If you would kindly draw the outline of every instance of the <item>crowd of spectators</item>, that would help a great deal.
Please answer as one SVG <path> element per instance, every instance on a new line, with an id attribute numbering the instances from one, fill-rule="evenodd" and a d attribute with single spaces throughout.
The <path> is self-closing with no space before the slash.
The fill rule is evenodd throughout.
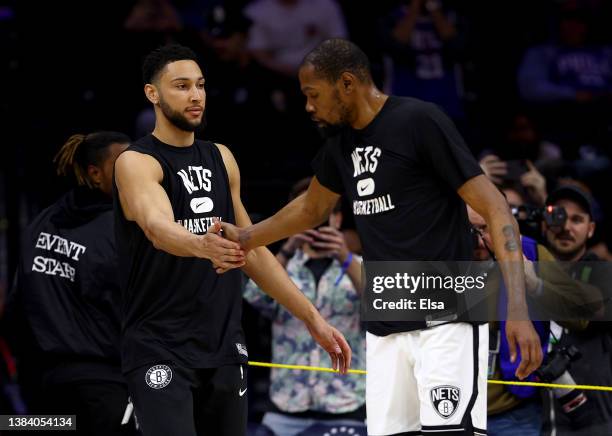
<path id="1" fill-rule="evenodd" d="M 85 2 L 62 12 L 53 1 L 30 9 L 26 2 L 0 7 L 0 37 L 10 45 L 0 53 L 3 82 L 0 115 L 6 122 L 0 180 L 0 313 L 4 291 L 9 286 L 17 263 L 19 235 L 32 218 L 68 187 L 54 177 L 51 161 L 57 146 L 73 131 L 117 130 L 135 139 L 151 131 L 155 119 L 139 90 L 140 66 L 144 54 L 163 43 L 175 41 L 190 46 L 201 56 L 207 91 L 206 127 L 201 136 L 229 145 L 241 166 L 244 204 L 257 217 L 269 216 L 283 204 L 294 181 L 312 174 L 310 163 L 322 141 L 304 110 L 304 102 L 296 76 L 302 57 L 320 42 L 331 37 L 347 37 L 361 46 L 371 59 L 375 82 L 388 93 L 419 98 L 438 104 L 454 120 L 489 178 L 501 188 L 517 215 L 548 205 L 550 195 L 561 186 L 577 186 L 589 199 L 588 217 L 595 225 L 583 245 L 602 260 L 612 261 L 612 201 L 608 189 L 612 180 L 612 34 L 609 30 L 612 6 L 602 0 L 566 0 L 497 2 L 438 0 L 386 0 L 373 3 L 336 0 L 139 0 L 108 5 L 101 2 Z M 268 332 L 248 337 L 253 360 L 271 358 L 270 322 L 245 304 L 246 331 Z M 20 411 L 25 408 L 16 392 L 14 363 L 0 338 L 0 355 L 5 356 L 1 376 L 4 388 L 0 410 Z M 268 371 L 256 369 L 251 380 L 252 420 L 260 421 L 264 413 L 276 410 L 268 400 Z M 610 384 L 612 328 L 601 326 L 574 335 L 594 334 L 607 347 L 605 380 L 588 378 L 594 384 Z M 538 226 L 521 228 L 543 245 L 555 245 Z M 603 396 L 595 402 L 602 408 L 612 408 L 612 398 Z M 273 401 L 283 390 L 273 376 Z M 259 301 L 255 289 L 247 287 L 250 301 Z M 350 214 L 345 214 L 343 229 L 352 227 Z"/>

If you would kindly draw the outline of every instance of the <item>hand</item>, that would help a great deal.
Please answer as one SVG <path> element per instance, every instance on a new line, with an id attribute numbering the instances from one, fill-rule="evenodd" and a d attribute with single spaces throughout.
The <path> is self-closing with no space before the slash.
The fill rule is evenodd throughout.
<path id="1" fill-rule="evenodd" d="M 286 252 L 293 253 L 305 243 L 313 244 L 313 237 L 306 232 L 303 233 L 299 233 L 294 235 L 287 239 L 287 240 L 283 245 L 281 249 Z"/>
<path id="2" fill-rule="evenodd" d="M 219 235 L 223 226 L 218 220 L 214 220 L 212 225 L 205 235 L 201 236 L 201 257 L 211 260 L 216 270 L 223 269 L 225 271 L 235 268 L 241 267 L 245 265 L 246 254 L 237 243 L 225 239 Z"/>
<path id="3" fill-rule="evenodd" d="M 494 155 L 488 155 L 479 161 L 480 166 L 485 174 L 493 183 L 498 185 L 502 183 L 504 178 L 507 174 L 507 166 L 506 162 L 502 161 L 498 156 Z"/>
<path id="4" fill-rule="evenodd" d="M 521 359 L 520 364 L 515 373 L 516 377 L 522 381 L 541 365 L 543 358 L 542 350 L 540 340 L 530 320 L 508 320 L 506 322 L 506 333 L 510 354 L 510 358 L 511 362 L 515 362 L 517 357 L 516 348 L 517 343 L 520 349 Z"/>
<path id="5" fill-rule="evenodd" d="M 324 250 L 327 256 L 333 256 L 341 262 L 343 262 L 348 258 L 350 251 L 348 250 L 344 236 L 340 231 L 333 227 L 329 226 L 324 226 L 316 230 L 316 240 L 310 244 L 318 250 Z"/>
<path id="6" fill-rule="evenodd" d="M 529 171 L 521 175 L 520 181 L 534 201 L 541 205 L 544 205 L 547 195 L 546 184 L 546 180 L 531 161 L 527 160 L 526 163 Z"/>
<path id="7" fill-rule="evenodd" d="M 242 233 L 241 228 L 234 225 L 230 223 L 223 221 L 225 222 L 220 222 L 223 237 L 231 241 L 235 242 L 240 243 L 240 237 Z"/>
<path id="8" fill-rule="evenodd" d="M 311 335 L 316 342 L 329 353 L 332 363 L 332 368 L 346 374 L 350 366 L 352 353 L 350 347 L 342 334 L 336 329 L 330 325 L 318 313 L 314 321 L 306 324 Z"/>

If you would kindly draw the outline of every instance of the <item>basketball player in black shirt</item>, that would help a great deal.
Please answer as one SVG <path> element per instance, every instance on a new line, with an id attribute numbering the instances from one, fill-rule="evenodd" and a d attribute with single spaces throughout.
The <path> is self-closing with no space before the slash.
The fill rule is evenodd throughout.
<path id="1" fill-rule="evenodd" d="M 170 45 L 155 50 L 146 58 L 143 67 L 145 94 L 156 110 L 156 125 L 153 133 L 135 142 L 118 159 L 115 166 L 116 231 L 122 287 L 124 292 L 122 352 L 122 368 L 126 376 L 138 421 L 145 436 L 244 435 L 246 430 L 246 365 L 248 356 L 241 327 L 241 268 L 263 289 L 305 323 L 311 334 L 330 354 L 335 365 L 345 372 L 350 362 L 350 349 L 342 334 L 325 322 L 313 306 L 293 284 L 282 267 L 267 249 L 251 250 L 247 255 L 238 245 L 220 236 L 220 221 L 246 226 L 250 221 L 240 199 L 240 174 L 232 153 L 223 145 L 194 139 L 194 132 L 202 122 L 205 103 L 204 78 L 193 51 L 182 46 Z M 213 267 L 231 270 L 219 276 Z"/>
<path id="2" fill-rule="evenodd" d="M 451 121 L 434 105 L 417 100 L 384 95 L 373 85 L 368 59 L 358 47 L 346 40 L 334 39 L 323 42 L 306 57 L 299 71 L 301 88 L 307 99 L 306 110 L 320 127 L 334 131 L 313 163 L 315 174 L 307 192 L 267 220 L 245 229 L 222 224 L 227 238 L 240 242 L 243 249 L 264 245 L 318 225 L 325 219 L 342 192 L 350 198 L 366 261 L 470 260 L 471 244 L 465 202 L 485 217 L 493 235 L 495 255 L 503 264 L 504 276 L 509 292 L 507 332 L 513 360 L 517 358 L 516 345 L 520 348 L 521 363 L 516 376 L 523 379 L 540 365 L 542 356 L 538 338 L 527 316 L 521 253 L 518 228 L 502 196 L 484 175 Z M 427 328 L 426 322 L 369 322 L 367 328 L 367 384 L 366 393 L 368 435 L 447 434 L 486 434 L 486 388 L 488 333 L 487 326 L 464 323 L 450 323 Z"/>

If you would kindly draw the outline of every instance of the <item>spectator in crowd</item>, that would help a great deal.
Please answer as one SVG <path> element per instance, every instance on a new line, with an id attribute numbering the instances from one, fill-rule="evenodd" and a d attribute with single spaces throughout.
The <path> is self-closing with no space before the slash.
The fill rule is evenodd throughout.
<path id="1" fill-rule="evenodd" d="M 508 128 L 505 133 L 505 141 L 499 153 L 501 157 L 508 160 L 513 159 L 527 159 L 533 162 L 537 165 L 549 164 L 562 159 L 562 151 L 559 146 L 543 138 L 533 119 L 524 112 L 520 111 L 512 116 Z"/>
<path id="2" fill-rule="evenodd" d="M 544 177 L 530 160 L 517 160 L 505 161 L 494 154 L 488 154 L 480 159 L 479 163 L 483 171 L 492 182 L 499 186 L 509 183 L 519 183 L 528 195 L 529 199 L 528 203 L 541 206 L 544 205 L 547 193 L 547 183 Z"/>
<path id="3" fill-rule="evenodd" d="M 211 104 L 207 107 L 206 118 L 206 134 L 211 137 L 221 137 L 229 143 L 233 144 L 235 156 L 241 165 L 241 172 L 248 177 L 254 172 L 260 172 L 263 167 L 268 168 L 276 153 L 264 151 L 263 146 L 269 147 L 268 151 L 273 148 L 273 144 L 284 143 L 286 136 L 279 138 L 278 129 L 270 129 L 268 123 L 261 123 L 262 118 L 274 123 L 275 112 L 270 97 L 272 91 L 267 80 L 265 69 L 253 61 L 246 47 L 247 37 L 250 21 L 240 10 L 219 5 L 214 8 L 212 13 L 208 14 L 203 39 L 206 45 L 211 51 L 206 60 L 207 84 L 207 99 Z M 267 142 L 260 147 L 253 147 L 252 137 L 267 137 Z M 236 130 L 235 119 L 240 119 L 242 128 Z"/>
<path id="4" fill-rule="evenodd" d="M 342 214 L 338 206 L 330 217 L 328 226 L 292 236 L 286 241 L 277 255 L 277 259 L 286 269 L 291 279 L 330 323 L 343 331 L 353 350 L 354 367 L 365 368 L 365 333 L 359 319 L 360 260 L 350 252 L 340 230 Z M 365 428 L 365 377 L 340 377 L 336 374 L 305 371 L 298 372 L 285 369 L 272 369 L 270 395 L 275 409 L 264 416 L 263 423 L 278 436 L 290 436 L 306 434 L 318 428 L 329 430 L 332 425 L 356 426 Z M 280 363 L 329 367 L 331 362 L 327 356 L 319 352 L 315 343 L 297 319 L 262 291 L 253 281 L 248 281 L 243 297 L 264 315 L 273 321 L 273 361 Z M 310 177 L 299 181 L 292 189 L 290 200 L 304 193 L 309 185 Z"/>
<path id="5" fill-rule="evenodd" d="M 413 0 L 400 4 L 383 23 L 383 48 L 390 62 L 386 86 L 389 92 L 396 95 L 414 97 L 435 103 L 442 107 L 450 116 L 456 120 L 464 116 L 461 97 L 461 78 L 458 62 L 463 42 L 458 29 L 457 16 L 452 10 L 445 8 L 441 0 Z"/>
<path id="6" fill-rule="evenodd" d="M 180 18 L 175 8 L 170 0 L 138 0 L 125 21 L 124 26 L 126 30 L 134 32 L 157 32 L 161 33 L 170 32 L 177 32 L 181 30 L 182 26 Z"/>
<path id="7" fill-rule="evenodd" d="M 611 96 L 612 90 L 612 47 L 600 45 L 589 45 L 588 36 L 589 27 L 586 12 L 572 5 L 576 2 L 567 2 L 563 7 L 559 22 L 558 42 L 531 47 L 527 50 L 520 66 L 518 76 L 519 91 L 526 101 L 540 103 L 557 103 L 561 102 L 584 103 Z"/>
<path id="8" fill-rule="evenodd" d="M 30 413 L 47 414 L 76 414 L 77 434 L 87 436 L 131 435 L 136 431 L 133 423 L 122 422 L 128 402 L 128 391 L 120 371 L 119 344 L 121 298 L 118 280 L 118 266 L 113 229 L 112 196 L 112 179 L 114 160 L 131 142 L 126 135 L 114 132 L 98 132 L 87 135 L 72 135 L 56 156 L 57 170 L 60 175 L 74 175 L 79 185 L 37 216 L 24 233 L 21 245 L 21 254 L 15 285 L 9 294 L 7 312 L 7 332 L 20 361 L 28 364 L 20 368 L 26 389 L 40 390 L 36 385 L 37 373 L 29 371 L 34 364 L 41 372 L 43 396 L 42 403 L 30 403 Z"/>
<path id="9" fill-rule="evenodd" d="M 554 308 L 557 312 L 559 306 L 581 310 L 587 304 L 598 300 L 599 294 L 591 288 L 581 287 L 565 273 L 560 265 L 554 261 L 554 257 L 545 247 L 529 237 L 521 236 L 521 241 L 525 258 L 525 283 L 527 294 L 531 302 L 537 302 L 539 307 Z M 540 396 L 537 389 L 529 387 L 490 385 L 488 389 L 488 434 L 492 436 L 509 436 L 519 434 L 529 436 L 539 436 L 542 425 L 542 408 Z M 490 323 L 489 378 L 511 381 L 515 381 L 515 366 L 510 360 L 505 339 L 503 315 L 499 313 L 491 317 L 500 321 Z M 494 259 L 491 248 L 491 238 L 484 218 L 468 206 L 468 216 L 475 237 L 474 260 L 483 261 Z M 500 288 L 499 296 L 489 306 L 497 311 L 504 294 L 503 287 L 496 275 L 489 274 L 488 283 Z M 549 327 L 547 322 L 534 321 L 534 326 L 540 335 L 544 352 L 546 352 Z M 585 325 L 580 323 L 565 323 L 576 328 Z M 540 262 L 538 266 L 533 266 L 536 261 Z"/>
<path id="10" fill-rule="evenodd" d="M 600 154 L 598 149 L 608 136 L 609 117 L 612 89 L 612 47 L 592 38 L 593 30 L 593 13 L 575 1 L 566 1 L 561 4 L 558 25 L 558 37 L 556 41 L 530 47 L 526 52 L 518 70 L 518 88 L 523 99 L 539 111 L 539 122 L 554 141 L 562 145 L 565 157 L 571 159 L 589 160 L 590 155 Z M 594 162 L 584 162 L 581 177 L 585 177 L 585 173 L 601 170 L 601 164 Z"/>
<path id="11" fill-rule="evenodd" d="M 556 258 L 561 261 L 573 278 L 598 287 L 608 302 L 605 309 L 604 319 L 609 320 L 611 312 L 609 305 L 609 291 L 612 275 L 606 264 L 598 262 L 599 258 L 588 250 L 587 243 L 594 233 L 596 224 L 593 220 L 593 203 L 590 195 L 576 185 L 563 186 L 552 192 L 546 201 L 547 205 L 564 208 L 568 218 L 561 229 L 554 229 L 545 225 L 545 231 L 550 249 Z M 612 386 L 612 323 L 601 321 L 591 321 L 586 329 L 580 330 L 563 328 L 553 324 L 552 329 L 559 347 L 575 346 L 583 356 L 571 364 L 569 371 L 577 384 Z M 557 402 L 549 401 L 545 416 L 549 417 L 544 434 L 569 435 L 612 435 L 612 392 L 588 391 L 585 395 L 588 401 L 569 413 Z M 554 412 L 549 409 L 554 408 Z"/>
<path id="12" fill-rule="evenodd" d="M 246 8 L 245 13 L 248 18 L 252 20 L 247 46 L 257 61 L 270 70 L 285 76 L 296 77 L 299 66 L 306 54 L 316 47 L 323 40 L 334 37 L 346 37 L 347 33 L 343 15 L 341 10 L 334 0 L 259 0 L 254 2 Z"/>

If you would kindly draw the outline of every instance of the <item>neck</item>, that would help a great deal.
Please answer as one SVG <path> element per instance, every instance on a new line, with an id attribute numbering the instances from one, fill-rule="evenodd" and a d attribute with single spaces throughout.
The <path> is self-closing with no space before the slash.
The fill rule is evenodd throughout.
<path id="1" fill-rule="evenodd" d="M 152 133 L 159 140 L 167 144 L 178 147 L 187 147 L 193 144 L 195 136 L 194 132 L 186 131 L 180 129 L 174 125 L 164 116 L 156 110 L 156 122 L 155 127 Z"/>
<path id="2" fill-rule="evenodd" d="M 571 253 L 555 253 L 555 256 L 557 260 L 565 262 L 576 262 L 580 260 L 585 254 L 587 250 L 585 245 L 581 249 L 575 252 Z"/>
<path id="3" fill-rule="evenodd" d="M 351 126 L 355 129 L 362 129 L 369 125 L 378 114 L 389 97 L 380 91 L 374 86 L 374 85 L 370 85 L 359 99 L 359 103 L 356 110 L 355 119 L 351 122 Z"/>

